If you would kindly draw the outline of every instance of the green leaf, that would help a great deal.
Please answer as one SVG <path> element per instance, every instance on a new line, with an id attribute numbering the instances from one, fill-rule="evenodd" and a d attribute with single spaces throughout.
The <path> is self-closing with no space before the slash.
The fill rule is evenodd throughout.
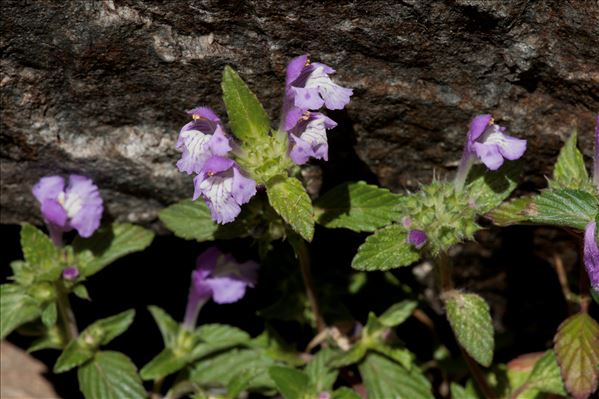
<path id="1" fill-rule="evenodd" d="M 183 368 L 188 362 L 188 358 L 187 354 L 177 354 L 170 348 L 166 348 L 143 367 L 140 372 L 141 378 L 144 380 L 157 380 L 175 372 Z"/>
<path id="2" fill-rule="evenodd" d="M 360 362 L 366 354 L 368 350 L 368 346 L 362 341 L 359 341 L 347 351 L 343 352 L 339 352 L 334 356 L 333 356 L 329 362 L 329 367 L 339 368 L 348 366 Z"/>
<path id="3" fill-rule="evenodd" d="M 271 205 L 280 216 L 300 235 L 307 241 L 311 241 L 314 233 L 314 216 L 310 198 L 299 180 L 295 178 L 291 177 L 289 178 L 275 178 L 268 182 L 267 189 L 268 198 Z"/>
<path id="4" fill-rule="evenodd" d="M 397 206 L 402 197 L 385 189 L 361 181 L 341 184 L 325 194 L 315 202 L 316 213 L 318 223 L 328 228 L 345 228 L 359 232 L 365 231 L 372 232 L 393 222 L 400 218 L 401 213 Z"/>
<path id="5" fill-rule="evenodd" d="M 333 392 L 331 399 L 362 399 L 360 395 L 355 391 L 347 387 L 341 387 Z"/>
<path id="6" fill-rule="evenodd" d="M 532 209 L 534 197 L 520 197 L 504 203 L 494 209 L 484 216 L 488 218 L 497 226 L 507 226 L 522 223 L 528 221 L 529 216 L 528 215 L 529 210 Z"/>
<path id="7" fill-rule="evenodd" d="M 411 316 L 418 304 L 417 301 L 409 300 L 404 300 L 404 301 L 397 303 L 393 305 L 389 308 L 379 317 L 379 321 L 384 325 L 388 327 L 394 327 L 399 325 L 404 322 L 407 318 Z"/>
<path id="8" fill-rule="evenodd" d="M 238 328 L 229 325 L 219 324 L 206 324 L 201 326 L 194 332 L 194 336 L 208 343 L 213 343 L 225 341 L 246 342 L 250 340 L 251 338 L 248 333 Z"/>
<path id="9" fill-rule="evenodd" d="M 84 363 L 93 357 L 94 357 L 95 351 L 79 341 L 77 339 L 70 341 L 55 363 L 53 370 L 54 373 L 60 373 L 65 372 Z"/>
<path id="10" fill-rule="evenodd" d="M 549 350 L 540 358 L 536 362 L 532 371 L 524 383 L 514 391 L 511 397 L 514 399 L 519 398 L 522 394 L 531 392 L 533 396 L 537 392 L 541 392 L 550 393 L 558 395 L 567 395 L 560 374 L 560 370 L 554 352 Z"/>
<path id="11" fill-rule="evenodd" d="M 518 162 L 508 162 L 502 168 L 497 171 L 491 172 L 483 165 L 477 165 L 473 167 L 468 177 L 469 181 L 466 187 L 470 199 L 474 202 L 477 213 L 485 213 L 501 204 L 511 193 L 516 188 L 522 165 Z"/>
<path id="12" fill-rule="evenodd" d="M 264 371 L 257 368 L 252 368 L 250 369 L 246 369 L 241 372 L 237 374 L 231 379 L 227 385 L 227 397 L 232 399 L 240 397 L 241 392 L 247 389 L 251 386 L 253 380 Z"/>
<path id="13" fill-rule="evenodd" d="M 79 236 L 75 238 L 72 244 L 80 264 L 80 271 L 82 275 L 86 277 L 95 274 L 103 268 L 117 259 L 128 254 L 142 250 L 149 246 L 153 239 L 154 233 L 141 227 L 130 224 L 115 224 L 110 226 L 101 228 L 91 237 L 86 239 Z"/>
<path id="14" fill-rule="evenodd" d="M 474 395 L 469 392 L 464 388 L 461 386 L 457 384 L 452 382 L 450 385 L 451 398 L 454 399 L 479 399 Z"/>
<path id="15" fill-rule="evenodd" d="M 586 313 L 579 313 L 568 318 L 561 324 L 554 339 L 554 348 L 564 383 L 568 391 L 576 398 L 586 398 L 597 389 L 599 378 L 599 332 L 599 324 Z"/>
<path id="16" fill-rule="evenodd" d="M 582 153 L 577 148 L 577 135 L 575 131 L 565 143 L 561 150 L 554 168 L 553 179 L 549 180 L 549 187 L 553 189 L 569 188 L 570 189 L 579 189 L 585 191 L 590 191 L 594 189 L 586 170 Z"/>
<path id="17" fill-rule="evenodd" d="M 572 227 L 583 231 L 588 223 L 593 220 L 599 209 L 599 199 L 594 195 L 583 191 L 567 189 L 555 190 L 545 191 L 534 198 L 533 207 L 528 211 L 529 219 L 532 223 Z"/>
<path id="18" fill-rule="evenodd" d="M 86 399 L 146 399 L 147 395 L 145 390 L 137 373 L 137 369 L 131 360 L 122 353 L 109 351 L 98 352 L 93 359 L 79 368 L 78 373 L 79 386 Z"/>
<path id="19" fill-rule="evenodd" d="M 27 286 L 33 283 L 35 279 L 35 272 L 31 266 L 27 262 L 20 260 L 15 260 L 10 263 L 10 266 L 14 274 L 10 278 L 22 286 Z"/>
<path id="20" fill-rule="evenodd" d="M 190 376 L 192 381 L 201 386 L 212 386 L 216 385 L 227 386 L 231 380 L 241 373 L 251 372 L 255 375 L 250 384 L 250 388 L 266 387 L 267 388 L 274 388 L 274 383 L 268 374 L 268 368 L 274 364 L 273 360 L 263 355 L 261 351 L 250 349 L 233 349 L 202 360 L 195 365 Z"/>
<path id="21" fill-rule="evenodd" d="M 447 317 L 457 339 L 460 344 L 470 356 L 482 365 L 487 367 L 491 365 L 493 357 L 494 344 L 493 327 L 492 321 L 487 303 L 478 295 L 470 293 L 464 293 L 456 291 L 446 293 L 445 303 L 447 312 Z"/>
<path id="22" fill-rule="evenodd" d="M 88 292 L 86 287 L 82 284 L 77 284 L 72 290 L 72 291 L 78 298 L 86 300 L 91 301 L 91 299 Z"/>
<path id="23" fill-rule="evenodd" d="M 35 227 L 29 224 L 22 224 L 20 236 L 22 249 L 25 260 L 28 264 L 36 273 L 47 275 L 50 278 L 57 278 L 61 273 L 59 260 L 60 252 L 54 245 L 49 237 Z"/>
<path id="24" fill-rule="evenodd" d="M 390 346 L 378 343 L 371 346 L 373 350 L 388 357 L 389 358 L 394 360 L 408 370 L 412 368 L 414 361 L 414 357 L 413 353 L 406 348 L 395 346 Z"/>
<path id="25" fill-rule="evenodd" d="M 258 141 L 266 136 L 270 129 L 270 122 L 267 114 L 258 99 L 236 72 L 231 67 L 225 66 L 223 77 L 221 84 L 223 96 L 229 119 L 229 124 L 234 135 L 242 141 Z"/>
<path id="26" fill-rule="evenodd" d="M 179 333 L 179 324 L 167 313 L 162 309 L 156 306 L 150 305 L 148 309 L 152 315 L 160 331 L 164 344 L 168 347 L 172 345 L 175 341 Z"/>
<path id="27" fill-rule="evenodd" d="M 359 370 L 367 390 L 369 399 L 386 399 L 390 398 L 399 399 L 432 399 L 431 386 L 429 382 L 423 374 L 415 366 L 409 371 L 381 355 L 370 353 L 366 358 L 359 366 Z"/>
<path id="28" fill-rule="evenodd" d="M 115 338 L 125 332 L 133 321 L 135 314 L 135 310 L 131 309 L 110 317 L 98 320 L 90 325 L 81 334 L 80 339 L 91 345 L 93 340 L 93 345 L 99 346 L 107 344 Z"/>
<path id="29" fill-rule="evenodd" d="M 3 339 L 16 328 L 25 323 L 33 320 L 39 317 L 41 313 L 41 309 L 36 300 L 27 294 L 22 287 L 15 284 L 4 284 L 0 286 L 0 339 Z"/>
<path id="30" fill-rule="evenodd" d="M 337 378 L 338 370 L 331 369 L 328 365 L 336 352 L 331 349 L 324 348 L 320 350 L 311 360 L 307 365 L 304 371 L 308 376 L 312 384 L 318 392 L 332 390 L 334 384 Z"/>
<path id="31" fill-rule="evenodd" d="M 418 251 L 407 243 L 407 234 L 404 228 L 398 225 L 393 225 L 380 230 L 367 238 L 365 242 L 360 246 L 357 253 L 352 262 L 352 267 L 359 270 L 373 271 L 374 270 L 386 270 L 409 265 L 420 259 L 420 255 Z"/>
<path id="32" fill-rule="evenodd" d="M 317 394 L 311 386 L 308 376 L 304 373 L 298 370 L 288 367 L 274 366 L 269 368 L 269 375 L 275 383 L 278 390 L 283 396 L 286 399 L 306 399 L 315 397 Z"/>
<path id="33" fill-rule="evenodd" d="M 203 201 L 194 201 L 187 199 L 174 204 L 161 210 L 159 214 L 160 219 L 168 229 L 174 232 L 176 236 L 186 239 L 193 239 L 201 242 L 214 240 L 219 226 L 213 222 L 209 208 Z"/>
<path id="34" fill-rule="evenodd" d="M 52 302 L 49 302 L 45 307 L 42 312 L 41 317 L 43 324 L 47 327 L 51 327 L 55 325 L 57 320 L 57 308 L 56 303 Z"/>

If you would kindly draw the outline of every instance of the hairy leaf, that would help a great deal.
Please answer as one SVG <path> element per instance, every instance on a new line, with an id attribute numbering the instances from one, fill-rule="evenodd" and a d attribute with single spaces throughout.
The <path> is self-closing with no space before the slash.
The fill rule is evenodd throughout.
<path id="1" fill-rule="evenodd" d="M 446 294 L 445 305 L 446 303 L 447 317 L 457 339 L 460 344 L 472 358 L 484 366 L 490 366 L 493 358 L 494 343 L 493 326 L 488 305 L 481 297 L 476 294 L 453 291 Z"/>
<path id="2" fill-rule="evenodd" d="M 529 217 L 528 212 L 531 208 L 534 201 L 534 197 L 520 197 L 502 204 L 485 215 L 488 218 L 496 225 L 501 226 L 507 226 L 527 222 Z"/>
<path id="3" fill-rule="evenodd" d="M 469 198 L 473 201 L 476 211 L 480 213 L 485 213 L 501 204 L 511 193 L 517 187 L 517 181 L 521 171 L 521 164 L 518 162 L 508 162 L 502 168 L 497 171 L 492 172 L 482 165 L 478 165 L 472 168 L 466 188 L 469 194 Z"/>
<path id="4" fill-rule="evenodd" d="M 122 353 L 110 351 L 98 352 L 93 359 L 79 368 L 78 373 L 79 386 L 86 399 L 120 399 L 124 398 L 131 399 L 144 399 L 148 397 L 137 373 L 137 369 L 131 360 Z"/>
<path id="5" fill-rule="evenodd" d="M 225 66 L 223 77 L 221 84 L 223 94 L 223 98 L 227 111 L 230 126 L 233 133 L 237 138 L 243 141 L 258 141 L 266 136 L 270 129 L 270 121 L 262 105 L 254 94 L 236 72 L 231 67 Z"/>
<path id="6" fill-rule="evenodd" d="M 399 325 L 404 322 L 407 318 L 411 316 L 418 304 L 417 301 L 409 300 L 404 300 L 404 301 L 397 303 L 393 305 L 389 308 L 379 317 L 379 321 L 384 325 L 388 327 L 394 327 Z"/>
<path id="7" fill-rule="evenodd" d="M 87 239 L 77 236 L 73 242 L 73 247 L 78 259 L 81 264 L 79 269 L 82 275 L 86 277 L 96 273 L 109 264 L 113 262 L 117 259 L 128 254 L 142 250 L 149 246 L 153 239 L 155 233 L 141 227 L 130 224 L 113 224 L 113 225 L 101 228 L 91 237 Z"/>
<path id="8" fill-rule="evenodd" d="M 269 368 L 269 374 L 271 378 L 275 383 L 278 390 L 283 396 L 286 399 L 307 399 L 315 396 L 316 393 L 314 392 L 307 375 L 300 371 L 292 368 L 279 366 L 274 366 Z"/>
<path id="9" fill-rule="evenodd" d="M 0 286 L 0 339 L 3 339 L 16 328 L 25 323 L 33 320 L 39 317 L 41 313 L 40 306 L 36 300 L 27 294 L 23 288 L 15 284 L 4 284 Z"/>
<path id="10" fill-rule="evenodd" d="M 310 198 L 299 180 L 292 177 L 287 179 L 277 178 L 270 181 L 267 186 L 267 192 L 269 201 L 271 205 L 280 216 L 301 236 L 308 241 L 312 240 L 314 232 L 314 216 Z"/>
<path id="11" fill-rule="evenodd" d="M 429 382 L 423 374 L 415 366 L 409 371 L 383 356 L 371 352 L 359 366 L 359 370 L 367 389 L 369 399 L 386 399 L 390 398 L 401 399 L 432 399 L 431 386 Z"/>
<path id="12" fill-rule="evenodd" d="M 565 320 L 560 326 L 554 340 L 554 348 L 563 379 L 567 389 L 576 399 L 589 397 L 597 388 L 599 376 L 599 324 L 586 313 L 578 313 Z"/>
<path id="13" fill-rule="evenodd" d="M 554 352 L 550 350 L 537 360 L 532 371 L 524 383 L 514 391 L 511 397 L 513 399 L 520 398 L 522 394 L 532 392 L 533 396 L 535 392 L 541 392 L 550 393 L 558 395 L 565 395 L 566 393 L 560 374 L 560 370 Z"/>
<path id="14" fill-rule="evenodd" d="M 401 214 L 398 204 L 402 197 L 383 188 L 360 181 L 341 184 L 325 194 L 316 201 L 315 205 L 318 223 L 329 228 L 345 228 L 359 232 L 363 231 L 372 232 L 399 219 Z"/>
<path id="15" fill-rule="evenodd" d="M 325 349 L 327 348 L 319 350 L 307 365 L 304 371 L 308 376 L 312 384 L 313 384 L 317 391 L 330 391 L 337 378 L 338 370 L 331 369 L 328 364 L 336 352 L 331 349 Z"/>
<path id="16" fill-rule="evenodd" d="M 20 235 L 21 241 L 21 246 L 25 260 L 30 268 L 38 275 L 43 275 L 45 280 L 51 280 L 57 278 L 61 274 L 61 269 L 59 259 L 60 252 L 56 247 L 48 236 L 35 227 L 29 224 L 22 224 Z"/>
<path id="17" fill-rule="evenodd" d="M 577 149 L 577 135 L 575 131 L 565 143 L 561 150 L 554 168 L 553 179 L 549 180 L 549 187 L 553 189 L 569 188 L 570 189 L 579 189 L 585 191 L 590 191 L 594 189 L 586 170 L 582 153 Z"/>
<path id="18" fill-rule="evenodd" d="M 420 257 L 419 252 L 407 243 L 407 234 L 404 228 L 398 225 L 393 225 L 380 230 L 367 238 L 365 242 L 360 246 L 357 253 L 352 262 L 352 267 L 359 270 L 373 271 L 374 270 L 386 270 L 409 265 L 417 261 Z"/>
<path id="19" fill-rule="evenodd" d="M 545 191 L 534 199 L 534 206 L 528 211 L 529 219 L 532 223 L 572 227 L 583 231 L 588 223 L 593 220 L 599 209 L 599 199 L 594 195 L 585 191 L 566 189 Z"/>

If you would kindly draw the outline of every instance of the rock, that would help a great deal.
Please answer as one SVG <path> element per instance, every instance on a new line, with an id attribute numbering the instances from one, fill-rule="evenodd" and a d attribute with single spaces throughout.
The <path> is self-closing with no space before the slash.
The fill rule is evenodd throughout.
<path id="1" fill-rule="evenodd" d="M 52 173 L 78 173 L 92 176 L 102 189 L 109 216 L 118 220 L 152 224 L 160 208 L 192 193 L 191 178 L 178 172 L 174 166 L 178 153 L 173 149 L 178 130 L 187 119 L 183 111 L 199 104 L 212 105 L 220 115 L 225 115 L 219 84 L 224 65 L 231 64 L 255 91 L 272 117 L 279 117 L 285 65 L 291 57 L 305 52 L 337 69 L 336 81 L 356 90 L 348 110 L 331 115 L 342 122 L 330 139 L 354 144 L 356 153 L 382 184 L 395 190 L 416 187 L 417 182 L 455 171 L 470 118 L 477 113 L 490 112 L 514 134 L 529 139 L 526 167 L 528 188 L 542 187 L 563 140 L 577 127 L 585 155 L 591 156 L 594 115 L 599 109 L 599 5 L 594 0 L 493 2 L 480 0 L 435 1 L 431 0 L 314 2 L 173 0 L 165 3 L 142 0 L 111 1 L 31 2 L 3 1 L 1 51 L 2 78 L 1 187 L 2 224 L 40 220 L 30 189 L 40 176 Z M 333 149 L 333 162 L 351 162 Z M 357 178 L 348 174 L 336 179 L 349 180 Z"/>
<path id="2" fill-rule="evenodd" d="M 7 399 L 42 398 L 46 399 L 59 398 L 50 384 L 42 375 L 48 371 L 45 365 L 17 347 L 4 341 L 0 343 L 0 350 L 2 362 L 0 364 L 0 398 Z"/>

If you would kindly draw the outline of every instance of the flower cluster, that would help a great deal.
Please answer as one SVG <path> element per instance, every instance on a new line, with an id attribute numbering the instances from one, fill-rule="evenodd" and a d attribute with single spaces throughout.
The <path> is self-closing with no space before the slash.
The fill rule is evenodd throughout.
<path id="1" fill-rule="evenodd" d="M 195 175 L 193 200 L 203 197 L 211 211 L 212 217 L 216 222 L 223 224 L 233 221 L 240 212 L 240 206 L 250 200 L 256 194 L 256 185 L 255 181 L 247 177 L 236 162 L 228 157 L 232 151 L 232 142 L 225 132 L 219 117 L 209 107 L 198 107 L 187 112 L 193 119 L 180 130 L 176 147 L 182 154 L 177 166 L 180 171 Z"/>
<path id="2" fill-rule="evenodd" d="M 239 263 L 230 255 L 225 255 L 216 248 L 212 246 L 197 258 L 196 267 L 191 276 L 191 284 L 185 316 L 184 325 L 189 328 L 194 328 L 200 308 L 211 298 L 218 304 L 228 304 L 238 301 L 244 296 L 247 287 L 253 287 L 257 281 L 257 271 L 259 266 L 256 262 L 250 261 L 243 263 Z"/>
<path id="3" fill-rule="evenodd" d="M 35 197 L 41 205 L 41 213 L 47 225 L 54 243 L 58 246 L 62 246 L 62 234 L 75 228 L 81 237 L 90 237 L 99 226 L 103 211 L 103 203 L 98 188 L 89 178 L 77 175 L 71 175 L 66 189 L 64 177 L 58 176 L 49 176 L 41 178 L 32 190 Z"/>
<path id="4" fill-rule="evenodd" d="M 308 55 L 302 55 L 293 59 L 288 65 L 286 74 L 285 95 L 282 114 L 281 129 L 289 133 L 290 145 L 290 156 L 294 162 L 299 165 L 306 163 L 310 157 L 328 160 L 328 146 L 326 130 L 333 128 L 338 124 L 318 111 L 323 106 L 330 110 L 342 110 L 349 102 L 354 90 L 339 86 L 330 79 L 329 75 L 336 71 L 330 67 L 320 63 L 311 63 Z"/>

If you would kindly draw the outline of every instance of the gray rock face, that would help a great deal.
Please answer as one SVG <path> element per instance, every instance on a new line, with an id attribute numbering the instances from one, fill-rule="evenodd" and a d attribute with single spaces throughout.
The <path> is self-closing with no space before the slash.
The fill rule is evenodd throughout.
<path id="1" fill-rule="evenodd" d="M 256 92 L 273 118 L 279 117 L 285 66 L 290 57 L 306 52 L 337 69 L 337 82 L 355 89 L 353 101 L 345 112 L 331 115 L 343 124 L 329 135 L 333 141 L 352 142 L 359 157 L 384 185 L 396 191 L 453 171 L 460 156 L 469 119 L 477 113 L 490 112 L 514 134 L 529 139 L 526 168 L 530 188 L 541 187 L 562 142 L 575 127 L 579 130 L 582 150 L 591 156 L 594 115 L 599 109 L 599 4 L 592 0 L 437 1 L 433 0 L 313 2 L 257 1 L 209 1 L 175 0 L 164 2 L 146 0 L 13 1 L 2 1 L 0 46 L 2 71 L 1 189 L 2 223 L 38 220 L 38 212 L 29 188 L 44 174 L 77 173 L 92 176 L 101 188 L 109 215 L 119 220 L 151 224 L 160 208 L 192 193 L 191 178 L 177 171 L 174 145 L 179 128 L 188 120 L 183 111 L 199 104 L 212 105 L 220 115 L 225 115 L 219 84 L 224 65 L 231 64 Z"/>

